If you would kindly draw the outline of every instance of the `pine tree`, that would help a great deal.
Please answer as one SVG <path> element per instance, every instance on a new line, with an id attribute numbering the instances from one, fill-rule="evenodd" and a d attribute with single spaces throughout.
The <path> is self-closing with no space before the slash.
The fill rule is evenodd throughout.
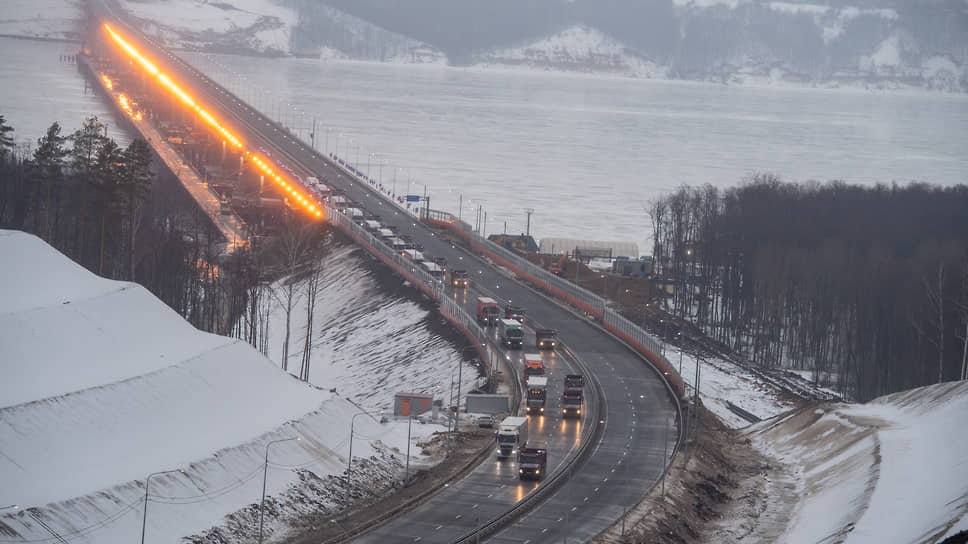
<path id="1" fill-rule="evenodd" d="M 83 265 L 85 261 L 84 256 L 84 246 L 88 214 L 89 187 L 93 184 L 92 175 L 98 153 L 108 139 L 104 134 L 104 126 L 95 115 L 84 121 L 82 128 L 74 132 L 71 138 L 73 145 L 71 152 L 71 164 L 73 172 L 77 175 L 77 196 L 79 207 L 77 222 L 75 252 L 75 260 Z"/>
<path id="2" fill-rule="evenodd" d="M 123 217 L 125 225 L 125 238 L 126 270 L 127 280 L 135 281 L 135 246 L 136 234 L 141 221 L 141 206 L 151 191 L 153 176 L 151 170 L 152 151 L 148 143 L 142 139 L 134 139 L 123 152 L 123 164 L 119 181 Z"/>
<path id="3" fill-rule="evenodd" d="M 0 114 L 0 159 L 6 160 L 7 155 L 13 150 L 15 143 L 10 133 L 14 131 L 13 127 L 9 126 L 6 121 L 4 116 Z"/>
<path id="4" fill-rule="evenodd" d="M 68 151 L 65 147 L 67 138 L 61 135 L 61 126 L 55 122 L 48 129 L 45 136 L 37 140 L 37 147 L 29 164 L 29 180 L 31 184 L 40 186 L 41 190 L 35 193 L 34 211 L 42 207 L 43 211 L 40 218 L 41 224 L 37 232 L 49 243 L 54 243 L 51 237 L 52 222 L 51 217 L 51 211 L 57 206 L 53 199 L 57 193 L 54 188 L 60 186 L 64 179 L 64 168 Z"/>

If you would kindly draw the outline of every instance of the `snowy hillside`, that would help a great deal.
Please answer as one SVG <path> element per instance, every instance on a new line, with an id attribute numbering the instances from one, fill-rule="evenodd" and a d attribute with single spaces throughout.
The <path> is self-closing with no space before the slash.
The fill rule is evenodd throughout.
<path id="1" fill-rule="evenodd" d="M 473 58 L 473 62 L 479 65 L 489 65 L 520 66 L 529 68 L 587 72 L 604 72 L 637 77 L 665 77 L 667 74 L 665 69 L 639 56 L 632 50 L 596 30 L 583 25 L 579 25 L 523 46 L 480 53 Z"/>
<path id="2" fill-rule="evenodd" d="M 442 334 L 453 335 L 439 315 L 403 296 L 390 293 L 396 290 L 408 290 L 399 277 L 390 273 L 379 279 L 364 260 L 362 250 L 356 247 L 331 243 L 330 250 L 323 260 L 320 298 L 315 306 L 309 381 L 320 388 L 337 388 L 337 392 L 370 411 L 392 411 L 393 392 L 402 391 L 427 393 L 450 399 L 452 380 L 462 379 L 461 391 L 465 392 L 482 385 L 476 369 L 461 360 L 461 352 Z M 292 314 L 290 348 L 288 370 L 298 375 L 305 343 L 308 297 L 304 296 L 306 279 L 297 283 Z M 271 300 L 269 333 L 269 358 L 281 365 L 285 318 L 281 295 Z M 271 287 L 279 294 L 284 292 L 280 282 Z M 465 366 L 458 374 L 458 364 Z"/>
<path id="3" fill-rule="evenodd" d="M 0 530 L 7 542 L 38 541 L 52 536 L 42 523 L 71 542 L 131 542 L 141 531 L 146 477 L 158 471 L 150 480 L 146 542 L 168 542 L 212 530 L 251 538 L 261 492 L 264 457 L 268 441 L 298 437 L 272 446 L 268 472 L 269 532 L 284 531 L 285 522 L 310 511 L 340 509 L 350 496 L 358 500 L 383 491 L 401 477 L 407 432 L 406 422 L 380 423 L 378 414 L 356 418 L 352 490 L 341 477 L 346 470 L 350 418 L 362 410 L 339 395 L 364 396 L 350 388 L 337 394 L 305 384 L 286 374 L 245 343 L 197 331 L 138 285 L 101 279 L 84 270 L 34 236 L 14 231 L 0 231 L 0 255 L 15 256 L 17 265 L 0 268 L 0 450 L 0 504 L 20 506 L 0 511 Z M 443 428 L 435 425 L 415 425 L 413 444 Z M 410 314 L 399 311 L 393 318 L 406 324 Z M 393 383 L 379 391 L 392 396 Z M 432 460 L 418 456 L 418 467 Z"/>
<path id="4" fill-rule="evenodd" d="M 800 409 L 750 427 L 743 434 L 782 468 L 783 476 L 765 475 L 757 476 L 768 488 L 769 508 L 753 517 L 738 520 L 744 527 L 733 534 L 754 534 L 767 541 L 798 543 L 846 542 L 851 543 L 895 542 L 902 543 L 938 542 L 968 528 L 968 433 L 962 432 L 968 408 L 968 382 L 952 382 L 885 396 L 863 405 L 827 404 Z M 773 538 L 767 535 L 779 527 Z"/>
<path id="5" fill-rule="evenodd" d="M 195 0 L 139 1 L 120 0 L 121 7 L 141 21 L 145 32 L 158 38 L 169 45 L 180 47 L 189 46 L 205 48 L 215 44 L 217 50 L 286 55 L 290 54 L 290 41 L 291 29 L 298 21 L 297 14 L 292 10 L 268 0 L 232 0 L 228 2 L 207 2 Z"/>

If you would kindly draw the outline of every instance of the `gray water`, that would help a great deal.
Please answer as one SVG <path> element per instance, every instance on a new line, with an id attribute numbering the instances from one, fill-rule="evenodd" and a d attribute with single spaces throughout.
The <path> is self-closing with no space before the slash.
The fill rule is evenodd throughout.
<path id="1" fill-rule="evenodd" d="M 261 109 L 285 120 L 307 139 L 315 117 L 318 150 L 337 151 L 400 194 L 430 194 L 432 208 L 447 210 L 474 224 L 478 205 L 487 213 L 487 233 L 525 231 L 526 208 L 534 208 L 530 227 L 533 235 L 637 242 L 642 253 L 651 252 L 649 202 L 681 185 L 735 186 L 755 172 L 770 172 L 792 181 L 840 179 L 860 184 L 918 181 L 942 185 L 965 183 L 968 172 L 968 97 L 963 95 L 735 86 L 526 71 L 478 70 L 442 67 L 184 54 L 188 58 Z M 84 93 L 84 83 L 75 66 L 58 61 L 74 45 L 0 38 L 5 55 L 0 62 L 0 110 L 16 129 L 16 139 L 35 141 L 52 121 L 59 120 L 69 134 L 85 117 L 94 113 L 109 123 L 109 135 L 124 140 L 108 107 L 96 96 Z"/>
<path id="2" fill-rule="evenodd" d="M 36 140 L 44 135 L 48 127 L 54 122 L 59 123 L 65 136 L 79 129 L 86 118 L 95 115 L 108 125 L 108 135 L 124 146 L 130 141 L 130 135 L 119 129 L 116 118 L 104 100 L 89 89 L 85 92 L 85 82 L 76 65 L 62 60 L 62 56 L 75 54 L 78 44 L 63 42 L 54 42 L 0 37 L 0 83 L 0 115 L 4 115 L 8 124 L 14 128 L 13 136 L 17 144 L 36 147 Z"/>
<path id="3" fill-rule="evenodd" d="M 379 178 L 386 184 L 403 193 L 428 191 L 432 207 L 457 214 L 462 196 L 462 216 L 474 224 L 478 204 L 487 212 L 487 232 L 524 232 L 527 208 L 535 209 L 531 224 L 533 235 L 636 242 L 643 253 L 651 252 L 649 202 L 683 185 L 735 186 L 757 172 L 774 173 L 789 181 L 838 179 L 860 184 L 918 181 L 942 185 L 968 182 L 968 97 L 963 95 L 737 86 L 521 71 L 484 71 L 442 67 L 289 59 L 262 59 L 191 54 L 194 63 L 238 91 L 252 104 L 283 119 L 307 138 L 315 117 L 318 149 L 338 152 Z"/>

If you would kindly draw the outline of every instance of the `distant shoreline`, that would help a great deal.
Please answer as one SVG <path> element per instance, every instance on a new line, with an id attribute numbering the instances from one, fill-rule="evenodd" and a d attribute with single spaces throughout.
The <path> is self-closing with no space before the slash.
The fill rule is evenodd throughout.
<path id="1" fill-rule="evenodd" d="M 60 43 L 68 43 L 81 44 L 83 40 L 64 38 L 58 38 L 35 36 L 30 36 L 0 33 L 0 38 L 20 39 L 25 40 Z"/>

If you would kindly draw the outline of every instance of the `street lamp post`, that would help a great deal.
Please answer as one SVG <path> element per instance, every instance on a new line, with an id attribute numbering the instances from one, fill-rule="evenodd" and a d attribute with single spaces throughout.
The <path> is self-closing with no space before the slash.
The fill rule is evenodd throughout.
<path id="1" fill-rule="evenodd" d="M 601 277 L 603 280 L 603 321 L 605 317 L 605 312 L 607 309 L 607 274 L 602 274 Z"/>
<path id="2" fill-rule="evenodd" d="M 411 437 L 411 433 L 413 417 L 412 413 L 408 415 L 408 429 L 407 452 L 404 487 L 407 487 L 409 484 L 409 465 L 410 457 Z"/>
<path id="3" fill-rule="evenodd" d="M 264 511 L 264 504 L 266 491 L 269 448 L 272 444 L 294 440 L 299 440 L 299 437 L 290 437 L 271 441 L 266 444 L 265 450 L 264 471 L 264 475 L 262 492 L 262 496 L 260 504 L 259 544 L 263 543 Z"/>
<path id="4" fill-rule="evenodd" d="M 173 470 L 161 471 L 152 473 L 147 476 L 145 482 L 145 490 L 143 514 L 143 524 L 142 529 L 141 544 L 144 544 L 146 529 L 147 510 L 149 489 L 149 484 L 151 477 L 158 475 L 176 472 L 184 474 L 184 470 L 180 469 L 175 469 Z"/>
<path id="5" fill-rule="evenodd" d="M 356 418 L 362 415 L 369 415 L 365 412 L 361 412 L 352 416 L 351 421 L 351 430 L 349 446 L 348 462 L 347 475 L 347 488 L 349 488 L 349 484 L 351 481 L 352 448 L 353 444 L 353 437 L 355 421 Z"/>

